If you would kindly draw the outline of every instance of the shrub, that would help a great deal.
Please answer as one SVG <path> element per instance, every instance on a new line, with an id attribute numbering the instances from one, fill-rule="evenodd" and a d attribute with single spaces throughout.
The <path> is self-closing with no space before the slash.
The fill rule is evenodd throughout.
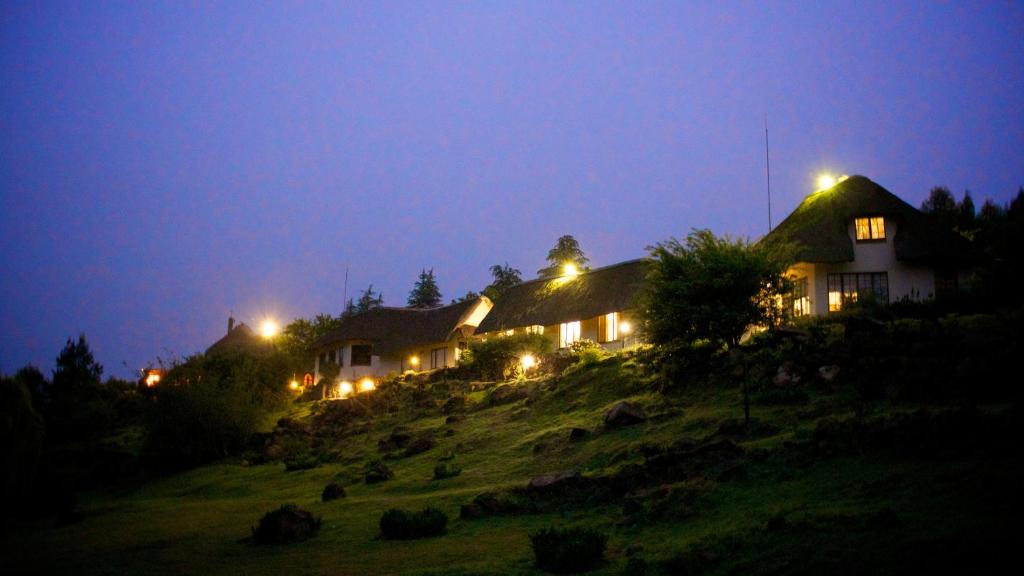
<path id="1" fill-rule="evenodd" d="M 325 486 L 322 492 L 321 498 L 323 502 L 333 501 L 333 500 L 346 497 L 346 492 L 342 486 L 334 481 Z"/>
<path id="2" fill-rule="evenodd" d="M 372 484 L 382 482 L 393 478 L 394 474 L 381 460 L 375 460 L 368 463 L 365 472 L 365 484 Z"/>
<path id="3" fill-rule="evenodd" d="M 447 515 L 439 509 L 428 507 L 418 512 L 411 512 L 399 509 L 391 509 L 382 514 L 379 524 L 382 539 L 405 540 L 441 535 L 445 533 L 448 520 Z"/>
<path id="4" fill-rule="evenodd" d="M 461 472 L 461 468 L 448 462 L 437 463 L 434 469 L 434 474 L 433 478 L 436 480 L 440 480 L 458 476 Z"/>
<path id="5" fill-rule="evenodd" d="M 520 357 L 526 353 L 539 357 L 551 350 L 551 340 L 541 334 L 518 334 L 518 335 L 490 338 L 485 341 L 472 341 L 460 362 L 459 370 L 465 378 L 492 380 L 502 380 L 512 378 L 520 372 Z"/>
<path id="6" fill-rule="evenodd" d="M 554 528 L 546 528 L 530 535 L 531 544 L 535 557 L 536 566 L 545 571 L 556 573 L 569 573 L 589 571 L 603 563 L 607 539 L 605 535 L 593 529 L 577 528 L 562 529 Z"/>
<path id="7" fill-rule="evenodd" d="M 300 541 L 310 538 L 320 529 L 321 519 L 313 516 L 310 512 L 300 509 L 293 504 L 287 504 L 276 510 L 266 513 L 261 519 L 258 525 L 251 528 L 253 542 L 257 544 L 281 544 Z"/>

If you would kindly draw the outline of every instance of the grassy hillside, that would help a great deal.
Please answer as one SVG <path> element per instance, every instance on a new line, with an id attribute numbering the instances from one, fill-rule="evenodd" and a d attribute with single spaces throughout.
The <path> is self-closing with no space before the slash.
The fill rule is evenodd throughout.
<path id="1" fill-rule="evenodd" d="M 524 396 L 504 404 L 490 405 L 495 383 L 435 382 L 394 391 L 395 403 L 373 417 L 341 416 L 329 427 L 315 416 L 336 407 L 302 404 L 269 440 L 294 460 L 319 460 L 317 467 L 287 472 L 283 462 L 256 453 L 132 487 L 87 494 L 80 503 L 81 520 L 57 528 L 46 522 L 8 527 L 0 547 L 4 564 L 17 573 L 116 574 L 536 574 L 528 535 L 548 525 L 593 527 L 609 535 L 607 561 L 597 574 L 904 572 L 963 564 L 974 568 L 1009 554 L 1021 508 L 1019 489 L 1024 483 L 1020 452 L 1009 440 L 1020 427 L 1016 406 L 999 402 L 924 406 L 920 401 L 865 400 L 841 380 L 828 385 L 809 375 L 785 404 L 755 395 L 751 426 L 743 426 L 740 389 L 725 378 L 661 391 L 661 384 L 627 357 L 615 356 L 559 375 L 511 382 Z M 257 546 L 245 541 L 262 514 L 291 502 L 323 518 L 317 536 L 292 545 Z M 387 508 L 419 509 L 428 505 L 443 509 L 451 519 L 445 536 L 401 542 L 378 539 L 378 520 Z M 398 425 L 435 443 L 427 452 L 406 457 L 400 449 L 385 454 L 378 446 Z M 644 408 L 646 421 L 612 430 L 601 423 L 607 410 L 623 399 Z M 584 476 L 566 487 L 532 492 L 523 488 L 537 475 L 574 470 Z M 504 507 L 478 518 L 461 519 L 459 510 L 487 492 Z M 370 486 L 362 481 L 366 463 L 380 457 L 394 473 L 394 479 Z M 465 395 L 468 403 L 449 424 L 442 406 L 447 397 Z M 330 481 L 343 483 L 348 496 L 322 504 L 320 491 Z M 443 459 L 463 469 L 457 477 L 433 480 L 433 469 Z M 570 441 L 572 428 L 588 429 L 591 435 Z"/>

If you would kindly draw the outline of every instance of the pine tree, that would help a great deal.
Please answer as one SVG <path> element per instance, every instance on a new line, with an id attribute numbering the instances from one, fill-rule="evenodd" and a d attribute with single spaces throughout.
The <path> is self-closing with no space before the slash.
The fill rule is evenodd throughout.
<path id="1" fill-rule="evenodd" d="M 566 265 L 571 264 L 575 266 L 578 271 L 584 271 L 590 269 L 587 265 L 589 261 L 584 254 L 577 241 L 572 235 L 563 235 L 557 241 L 555 246 L 547 254 L 548 266 L 539 270 L 537 275 L 541 278 L 552 278 L 562 276 Z"/>
<path id="2" fill-rule="evenodd" d="M 427 270 L 423 269 L 408 298 L 408 306 L 414 308 L 430 308 L 440 306 L 442 302 L 442 295 L 437 285 L 434 275 L 433 269 Z"/>
<path id="3" fill-rule="evenodd" d="M 383 305 L 383 298 L 382 294 L 375 293 L 371 283 L 368 288 L 362 292 L 360 297 L 353 310 L 356 313 L 361 313 Z"/>

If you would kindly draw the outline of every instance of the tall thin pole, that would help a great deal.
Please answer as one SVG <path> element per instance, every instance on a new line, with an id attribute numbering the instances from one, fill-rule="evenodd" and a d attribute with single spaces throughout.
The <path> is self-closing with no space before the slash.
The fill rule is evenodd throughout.
<path id="1" fill-rule="evenodd" d="M 771 203 L 770 174 L 770 167 L 769 144 L 768 136 L 767 113 L 764 114 L 765 137 L 766 163 L 767 197 L 768 195 L 768 231 L 771 232 L 772 228 Z"/>
<path id="2" fill-rule="evenodd" d="M 346 267 L 344 280 L 343 297 L 343 311 L 345 311 L 348 304 L 347 292 L 347 288 L 349 269 L 347 265 Z"/>

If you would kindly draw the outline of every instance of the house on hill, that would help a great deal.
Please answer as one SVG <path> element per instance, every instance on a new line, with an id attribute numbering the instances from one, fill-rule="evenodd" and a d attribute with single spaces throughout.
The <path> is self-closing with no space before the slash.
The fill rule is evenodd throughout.
<path id="1" fill-rule="evenodd" d="M 632 260 L 576 274 L 568 274 L 557 278 L 532 280 L 509 288 L 479 326 L 476 333 L 481 337 L 490 337 L 523 333 L 538 333 L 549 337 L 556 348 L 564 348 L 581 339 L 590 339 L 609 349 L 618 349 L 630 346 L 638 340 L 633 329 L 636 325 L 636 299 L 644 284 L 647 268 L 646 260 Z"/>
<path id="2" fill-rule="evenodd" d="M 852 176 L 841 180 L 832 187 L 812 193 L 781 223 L 760 241 L 772 245 L 789 245 L 795 252 L 795 263 L 787 273 L 796 282 L 788 304 L 794 316 L 819 315 L 841 310 L 846 305 L 871 299 L 884 303 L 905 299 L 916 300 L 940 299 L 956 293 L 958 289 L 958 276 L 964 268 L 962 239 L 951 231 L 941 229 L 931 218 L 864 176 Z"/>
<path id="3" fill-rule="evenodd" d="M 315 358 L 315 381 L 319 382 L 325 367 L 329 364 L 339 367 L 338 381 L 355 381 L 362 378 L 378 378 L 390 372 L 403 372 L 407 370 L 432 370 L 455 366 L 462 349 L 493 305 L 487 297 L 481 297 L 446 306 L 429 309 L 380 307 L 346 318 L 338 328 L 324 336 L 314 344 Z"/>
<path id="4" fill-rule="evenodd" d="M 227 334 L 206 349 L 206 355 L 234 353 L 265 354 L 273 351 L 273 345 L 271 341 L 258 335 L 243 322 L 235 323 L 234 317 L 229 317 Z"/>

